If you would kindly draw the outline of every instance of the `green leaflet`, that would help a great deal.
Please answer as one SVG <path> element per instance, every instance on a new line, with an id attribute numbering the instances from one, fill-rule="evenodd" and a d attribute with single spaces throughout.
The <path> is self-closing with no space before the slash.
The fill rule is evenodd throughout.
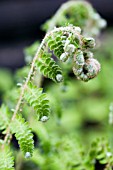
<path id="1" fill-rule="evenodd" d="M 50 111 L 49 100 L 47 98 L 46 94 L 41 92 L 44 90 L 41 88 L 37 88 L 37 86 L 36 86 L 31 83 L 29 83 L 25 93 L 24 95 L 25 99 L 29 104 L 29 105 L 33 107 L 36 112 L 38 119 L 39 120 L 43 121 L 42 122 L 47 120 L 49 119 Z"/>
<path id="2" fill-rule="evenodd" d="M 52 49 L 56 57 L 60 58 L 61 55 L 64 51 L 63 47 L 64 49 L 64 43 L 62 42 L 66 40 L 66 36 L 62 36 L 62 34 L 63 33 L 59 32 L 53 36 L 49 38 L 47 43 L 49 48 L 50 48 L 51 51 Z"/>
<path id="3" fill-rule="evenodd" d="M 52 54 L 50 53 L 45 52 L 43 53 L 42 53 L 40 58 L 38 58 L 40 59 L 36 61 L 36 67 L 38 67 L 43 74 L 45 76 L 55 81 L 57 81 L 56 76 L 58 75 L 56 74 L 61 74 L 62 76 L 62 72 L 61 69 L 51 57 Z"/>
<path id="4" fill-rule="evenodd" d="M 0 109 L 0 130 L 4 130 L 3 133 L 5 133 L 5 130 L 9 124 L 11 118 L 11 114 L 8 109 L 8 107 L 3 104 L 2 105 Z"/>
<path id="5" fill-rule="evenodd" d="M 100 71 L 100 64 L 97 60 L 93 58 L 93 53 L 90 52 L 91 49 L 95 47 L 95 42 L 94 38 L 82 36 L 81 32 L 81 28 L 73 26 L 74 25 L 70 25 L 66 27 L 53 28 L 55 29 L 47 33 L 41 44 L 36 57 L 37 57 L 36 60 L 35 64 L 36 68 L 38 68 L 43 75 L 55 81 L 56 82 L 62 82 L 63 80 L 63 76 L 62 72 L 64 73 L 57 63 L 56 62 L 52 57 L 51 58 L 53 52 L 56 58 L 62 62 L 66 62 L 65 63 L 70 65 L 70 61 L 72 62 L 73 66 L 73 71 L 77 79 L 84 81 L 88 81 L 93 78 L 97 76 L 97 75 Z"/>
<path id="6" fill-rule="evenodd" d="M 14 170 L 13 165 L 14 167 L 14 157 L 12 156 L 12 152 L 10 150 L 8 146 L 4 146 L 4 149 L 1 148 L 0 151 L 0 170 Z"/>
<path id="7" fill-rule="evenodd" d="M 34 149 L 34 147 L 33 134 L 31 133 L 31 129 L 30 129 L 27 121 L 26 123 L 24 118 L 21 117 L 23 116 L 19 114 L 18 116 L 17 114 L 15 120 L 11 122 L 10 127 L 12 133 L 15 134 L 16 139 L 17 139 L 20 146 L 20 148 L 23 152 L 26 158 L 30 157 L 30 155 L 31 157 Z"/>

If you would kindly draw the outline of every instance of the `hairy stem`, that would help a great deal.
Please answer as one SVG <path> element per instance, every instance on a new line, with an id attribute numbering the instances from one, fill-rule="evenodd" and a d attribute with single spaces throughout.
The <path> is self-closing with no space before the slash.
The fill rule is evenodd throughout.
<path id="1" fill-rule="evenodd" d="M 27 87 L 28 82 L 30 81 L 30 79 L 33 72 L 33 70 L 35 66 L 35 63 L 38 58 L 38 56 L 43 45 L 44 45 L 44 42 L 45 42 L 45 38 L 43 40 L 40 46 L 38 49 L 37 53 L 36 53 L 35 57 L 34 57 L 33 62 L 32 62 L 31 67 L 27 78 L 23 86 L 22 87 L 21 93 L 16 106 L 14 112 L 13 116 L 12 116 L 11 122 L 15 119 L 16 115 L 18 113 L 21 104 L 21 102 L 23 98 L 24 92 Z M 8 128 L 6 129 L 6 134 L 4 138 L 4 144 L 2 145 L 2 148 L 4 148 L 4 145 L 7 141 L 8 140 L 8 143 L 10 143 L 10 140 L 11 140 L 11 136 L 13 136 L 10 134 L 10 127 L 8 126 Z M 8 140 L 9 137 L 9 140 Z M 46 37 L 46 36 L 45 36 Z"/>
<path id="2" fill-rule="evenodd" d="M 76 31 L 74 30 L 72 26 L 67 26 L 69 27 L 64 27 L 56 28 L 50 32 L 47 33 L 44 38 L 39 48 L 38 49 L 36 54 L 32 62 L 30 70 L 27 78 L 26 79 L 26 80 L 23 86 L 22 87 L 22 88 L 19 99 L 18 100 L 17 104 L 15 108 L 14 113 L 11 119 L 11 122 L 14 121 L 15 118 L 17 113 L 18 113 L 23 97 L 25 90 L 27 87 L 28 82 L 29 82 L 33 72 L 35 65 L 36 60 L 37 60 L 41 50 L 45 50 L 43 49 L 46 43 L 46 39 L 50 36 L 55 32 L 63 31 L 64 33 L 64 31 L 67 32 L 71 32 L 77 35 Z M 6 142 L 10 143 L 12 136 L 10 133 L 10 126 L 8 126 L 8 128 L 6 130 L 6 134 L 4 138 L 4 144 L 3 143 L 2 148 L 4 148 L 4 145 Z"/>

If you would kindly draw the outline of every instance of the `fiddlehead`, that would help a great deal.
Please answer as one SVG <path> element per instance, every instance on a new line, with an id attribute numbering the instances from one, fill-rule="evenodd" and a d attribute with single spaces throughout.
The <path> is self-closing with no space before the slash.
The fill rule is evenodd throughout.
<path id="1" fill-rule="evenodd" d="M 100 70 L 100 66 L 99 62 L 95 59 L 93 58 L 93 54 L 90 52 L 82 52 L 80 49 L 74 57 L 74 62 L 73 71 L 75 75 L 76 75 L 78 79 L 85 81 L 87 81 L 97 76 L 97 75 Z"/>
<path id="2" fill-rule="evenodd" d="M 60 83 L 63 79 L 63 70 L 60 69 L 58 65 L 57 66 L 51 57 L 50 51 L 49 53 L 48 51 L 48 47 L 61 62 L 66 62 L 67 64 L 70 59 L 73 64 L 73 71 L 77 78 L 84 81 L 87 81 L 93 78 L 97 75 L 100 70 L 100 66 L 99 62 L 95 59 L 93 57 L 93 53 L 90 52 L 90 48 L 91 49 L 95 47 L 95 40 L 92 38 L 87 38 L 81 35 L 81 30 L 79 27 L 75 27 L 75 26 L 70 25 L 66 27 L 64 27 L 56 28 L 48 33 L 44 40 L 45 42 L 43 47 L 39 55 L 39 58 L 36 63 L 41 72 L 48 77 Z"/>

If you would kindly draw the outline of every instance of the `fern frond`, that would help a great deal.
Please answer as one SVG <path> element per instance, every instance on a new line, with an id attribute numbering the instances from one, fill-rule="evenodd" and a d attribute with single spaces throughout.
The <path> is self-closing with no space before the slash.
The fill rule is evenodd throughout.
<path id="1" fill-rule="evenodd" d="M 112 164 L 113 166 L 113 157 L 111 149 L 109 145 L 108 141 L 107 141 L 104 139 L 98 139 L 97 142 L 96 157 L 97 160 L 99 160 L 100 164 Z"/>
<path id="2" fill-rule="evenodd" d="M 5 131 L 9 124 L 11 118 L 11 114 L 8 109 L 8 107 L 3 104 L 2 105 L 0 109 L 0 130 L 4 130 L 3 133 L 5 133 Z"/>
<path id="3" fill-rule="evenodd" d="M 61 26 L 65 26 L 67 24 L 73 24 L 74 26 L 78 26 L 82 28 L 84 36 L 85 35 L 90 35 L 90 36 L 94 35 L 94 36 L 99 34 L 101 29 L 105 27 L 106 25 L 106 21 L 102 18 L 101 17 L 94 9 L 91 4 L 85 1 L 70 1 L 65 3 L 58 9 L 58 10 L 55 15 L 44 24 L 42 25 L 42 29 L 46 31 L 50 31 L 51 30 L 56 26 L 60 27 Z"/>
<path id="4" fill-rule="evenodd" d="M 108 164 L 109 168 L 112 168 L 113 164 L 113 157 L 111 149 L 108 143 L 105 139 L 101 138 L 102 139 L 98 139 L 92 143 L 91 148 L 87 156 L 86 155 L 86 159 L 84 163 L 85 164 L 87 168 L 91 166 L 91 165 L 94 166 L 94 162 L 95 164 L 94 160 L 99 160 L 97 161 L 101 164 L 103 164 L 107 167 Z"/>
<path id="5" fill-rule="evenodd" d="M 67 65 L 70 61 L 73 62 L 73 71 L 77 78 L 84 81 L 87 81 L 93 78 L 97 75 L 100 70 L 100 65 L 98 61 L 94 59 L 93 58 L 93 54 L 89 50 L 95 47 L 95 41 L 93 38 L 89 37 L 88 38 L 81 35 L 81 29 L 72 25 L 68 25 L 70 26 L 64 27 L 56 28 L 48 33 L 46 35 L 42 42 L 37 62 L 37 66 L 43 74 L 54 80 L 60 83 L 63 79 L 62 71 L 61 69 L 51 57 L 50 51 L 48 54 L 48 49 L 55 54 L 56 57 L 62 62 L 66 62 Z"/>
<path id="6" fill-rule="evenodd" d="M 4 149 L 1 148 L 0 151 L 0 170 L 14 170 L 14 166 L 13 168 L 14 164 L 14 157 L 12 156 L 12 152 L 10 150 L 8 146 L 4 146 Z"/>
<path id="7" fill-rule="evenodd" d="M 45 93 L 43 93 L 43 89 L 41 88 L 37 88 L 37 86 L 35 86 L 31 83 L 29 83 L 25 93 L 24 96 L 26 100 L 29 104 L 29 105 L 33 107 L 36 112 L 38 119 L 39 120 L 43 122 L 47 121 L 49 118 L 50 112 L 49 99 L 48 101 L 47 97 Z"/>
<path id="8" fill-rule="evenodd" d="M 51 49 L 51 53 L 53 52 L 60 61 L 65 62 L 67 61 L 67 65 L 69 60 L 73 61 L 73 71 L 77 78 L 84 81 L 87 81 L 93 78 L 97 75 L 100 70 L 100 64 L 94 59 L 92 54 L 89 50 L 93 48 L 95 45 L 95 40 L 92 38 L 88 38 L 81 35 L 81 29 L 72 25 L 68 25 L 70 26 L 64 27 L 56 28 L 45 35 L 45 36 L 39 47 L 35 56 L 31 64 L 31 67 L 27 77 L 24 84 L 22 85 L 21 86 L 21 90 L 19 98 L 14 110 L 14 115 L 13 113 L 11 127 L 12 133 L 16 133 L 16 136 L 19 141 L 20 146 L 23 151 L 23 152 L 28 155 L 25 157 L 29 157 L 29 152 L 32 156 L 33 144 L 32 135 L 29 135 L 29 132 L 31 132 L 28 128 L 28 124 L 24 122 L 24 118 L 23 120 L 21 116 L 16 116 L 19 111 L 24 96 L 25 98 L 29 104 L 33 107 L 37 114 L 39 120 L 43 122 L 47 121 L 50 113 L 49 102 L 46 97 L 46 93 L 42 93 L 42 89 L 38 89 L 35 85 L 34 87 L 31 82 L 34 75 L 34 71 L 36 71 L 36 69 L 41 69 L 39 70 L 43 72 L 43 74 L 58 82 L 61 82 L 63 78 L 61 69 L 51 57 L 51 54 L 47 52 Z M 10 133 L 10 129 L 8 126 L 7 131 L 7 133 L 4 140 L 6 142 Z M 26 132 L 28 129 L 28 133 L 25 134 L 21 127 L 25 128 Z M 12 126 L 15 127 L 16 125 L 17 123 L 18 128 L 14 129 Z M 38 68 L 35 68 L 37 64 Z M 23 135 L 23 138 L 21 138 L 21 135 Z M 22 140 L 24 139 L 25 141 Z"/>
<path id="9" fill-rule="evenodd" d="M 10 124 L 10 128 L 12 133 L 15 134 L 16 139 L 17 139 L 20 146 L 20 148 L 23 152 L 26 158 L 30 157 L 31 155 L 32 157 L 34 147 L 33 134 L 31 133 L 31 129 L 30 129 L 27 121 L 26 123 L 24 117 L 23 119 L 21 115 L 16 115 L 15 121 L 14 119 Z"/>

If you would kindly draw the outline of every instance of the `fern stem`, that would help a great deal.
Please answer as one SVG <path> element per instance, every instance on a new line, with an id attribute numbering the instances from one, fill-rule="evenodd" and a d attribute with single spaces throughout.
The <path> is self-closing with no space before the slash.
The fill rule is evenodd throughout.
<path id="1" fill-rule="evenodd" d="M 23 86 L 22 87 L 21 93 L 16 106 L 14 112 L 13 116 L 12 117 L 11 122 L 14 121 L 15 118 L 17 113 L 18 113 L 21 103 L 21 101 L 22 101 L 25 90 L 27 87 L 28 82 L 29 82 L 32 75 L 33 71 L 35 67 L 35 63 L 38 58 L 39 54 L 40 54 L 41 50 L 45 50 L 43 51 L 47 50 L 47 42 L 48 38 L 52 36 L 52 34 L 56 33 L 57 32 L 64 32 L 71 33 L 69 32 L 73 33 L 79 40 L 81 44 L 82 42 L 80 37 L 82 36 L 75 30 L 79 28 L 78 27 L 68 26 L 66 27 L 53 28 L 55 29 L 51 31 L 46 34 L 39 47 L 33 60 L 31 66 L 28 76 Z M 8 141 L 9 144 L 11 140 L 11 136 L 12 136 L 10 133 L 10 128 L 8 125 L 8 128 L 6 130 L 6 134 L 4 138 L 4 143 L 2 146 L 2 148 L 4 148 L 4 144 L 9 140 Z M 8 140 L 8 137 L 10 139 Z"/>
<path id="2" fill-rule="evenodd" d="M 44 38 L 39 48 L 38 49 L 38 50 L 35 56 L 31 65 L 31 67 L 27 78 L 25 82 L 25 83 L 22 88 L 21 93 L 16 106 L 15 109 L 14 113 L 12 117 L 11 122 L 15 119 L 17 113 L 18 113 L 21 103 L 21 102 L 23 98 L 24 92 L 27 87 L 27 85 L 30 80 L 31 76 L 33 72 L 34 66 L 35 68 L 35 63 L 37 59 L 41 49 L 45 42 L 45 38 Z M 6 131 L 6 134 L 4 138 L 4 143 L 2 146 L 3 149 L 4 147 L 5 142 L 6 143 L 9 137 L 8 145 L 10 143 L 12 136 L 10 133 L 10 129 L 9 125 Z"/>

